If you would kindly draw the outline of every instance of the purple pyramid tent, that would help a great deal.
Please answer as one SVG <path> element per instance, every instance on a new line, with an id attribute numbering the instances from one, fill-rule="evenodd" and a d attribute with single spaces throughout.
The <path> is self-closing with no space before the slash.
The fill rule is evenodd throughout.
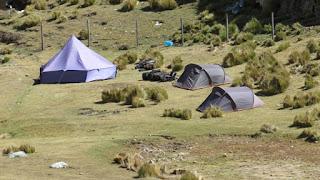
<path id="1" fill-rule="evenodd" d="M 47 64 L 43 65 L 40 69 L 40 83 L 44 84 L 59 83 L 73 83 L 88 82 L 97 80 L 114 79 L 116 75 L 116 66 L 106 59 L 100 55 L 96 53 L 87 47 L 80 41 L 74 36 L 72 36 L 65 45 L 60 52 L 53 57 Z"/>

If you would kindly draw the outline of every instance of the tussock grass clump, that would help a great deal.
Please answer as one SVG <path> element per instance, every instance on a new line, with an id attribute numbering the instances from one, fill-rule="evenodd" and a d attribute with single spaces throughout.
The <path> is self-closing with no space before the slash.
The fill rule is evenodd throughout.
<path id="1" fill-rule="evenodd" d="M 69 19 L 73 20 L 71 19 L 77 19 L 79 14 L 79 11 L 78 10 L 74 10 L 73 12 L 72 10 L 70 17 L 69 15 Z"/>
<path id="2" fill-rule="evenodd" d="M 193 173 L 189 171 L 188 171 L 184 173 L 183 174 L 180 179 L 181 180 L 199 180 L 199 178 Z"/>
<path id="3" fill-rule="evenodd" d="M 113 102 L 118 103 L 125 100 L 125 92 L 123 92 L 123 90 L 116 88 L 114 89 L 104 90 L 102 93 L 102 94 L 101 98 L 103 103 L 108 103 Z"/>
<path id="4" fill-rule="evenodd" d="M 68 17 L 64 15 L 63 15 L 59 17 L 57 23 L 63 23 L 67 21 L 68 21 Z"/>
<path id="5" fill-rule="evenodd" d="M 184 67 L 182 63 L 183 63 L 183 61 L 181 57 L 182 56 L 176 56 L 172 61 L 171 65 L 168 67 L 172 69 L 172 71 L 178 72 L 176 71 L 181 71 Z"/>
<path id="6" fill-rule="evenodd" d="M 271 47 L 275 45 L 275 43 L 272 39 L 268 39 L 264 41 L 263 40 L 262 45 L 264 47 Z"/>
<path id="7" fill-rule="evenodd" d="M 315 80 L 311 75 L 307 74 L 305 77 L 305 85 L 304 87 L 306 90 L 311 89 L 317 86 L 318 85 L 318 81 Z"/>
<path id="8" fill-rule="evenodd" d="M 144 99 L 145 97 L 145 93 L 142 87 L 140 86 L 129 86 L 123 90 L 126 94 L 125 103 L 127 105 L 132 105 L 134 99 L 136 98 L 140 98 Z"/>
<path id="9" fill-rule="evenodd" d="M 282 105 L 283 103 L 283 108 L 289 108 L 293 106 L 293 99 L 290 95 L 286 95 L 284 99 L 283 98 L 283 102 Z"/>
<path id="10" fill-rule="evenodd" d="M 133 102 L 131 102 L 132 108 L 136 108 L 145 107 L 146 105 L 143 98 L 138 97 L 134 96 L 131 101 Z"/>
<path id="11" fill-rule="evenodd" d="M 24 151 L 25 153 L 30 154 L 35 152 L 35 147 L 32 146 L 28 144 L 22 144 L 24 145 L 20 145 L 19 149 L 20 151 Z"/>
<path id="12" fill-rule="evenodd" d="M 320 137 L 316 131 L 313 131 L 309 129 L 305 129 L 307 130 L 303 130 L 301 134 L 296 138 L 301 139 L 306 139 L 304 140 L 308 142 L 312 142 L 314 143 L 319 141 L 320 139 Z"/>
<path id="13" fill-rule="evenodd" d="M 263 27 L 259 20 L 255 18 L 253 18 L 248 22 L 246 23 L 243 30 L 246 32 L 249 32 L 254 34 L 258 34 L 262 32 L 263 31 Z"/>
<path id="14" fill-rule="evenodd" d="M 80 6 L 83 8 L 91 6 L 95 4 L 96 0 L 84 0 L 84 3 Z"/>
<path id="15" fill-rule="evenodd" d="M 149 88 L 145 88 L 147 95 L 148 99 L 150 99 L 150 100 L 158 103 L 160 102 L 168 99 L 168 95 L 166 90 L 164 88 L 158 87 L 147 87 Z"/>
<path id="16" fill-rule="evenodd" d="M 137 0 L 125 0 L 123 3 L 121 8 L 120 11 L 125 12 L 127 12 L 133 10 L 136 6 L 138 2 Z"/>
<path id="17" fill-rule="evenodd" d="M 215 17 L 214 13 L 210 13 L 209 10 L 204 10 L 206 11 L 203 11 L 200 13 L 198 18 L 200 21 L 201 22 L 205 24 L 210 24 L 210 26 L 213 22 L 215 18 Z"/>
<path id="18" fill-rule="evenodd" d="M 253 40 L 254 35 L 252 33 L 246 32 L 241 32 L 236 36 L 235 40 L 235 44 L 238 45 L 242 44 L 243 43 L 248 41 Z"/>
<path id="19" fill-rule="evenodd" d="M 53 21 L 59 19 L 62 14 L 60 11 L 54 11 L 53 13 L 52 11 L 51 18 L 47 21 Z"/>
<path id="20" fill-rule="evenodd" d="M 182 109 L 184 110 L 178 109 L 170 108 L 172 109 L 165 109 L 163 115 L 163 117 L 172 117 L 179 118 L 183 120 L 190 120 L 192 118 L 192 114 L 191 110 L 187 109 Z"/>
<path id="21" fill-rule="evenodd" d="M 154 177 L 160 177 L 161 173 L 160 167 L 155 164 L 145 163 L 138 171 L 138 176 L 139 178 Z"/>
<path id="22" fill-rule="evenodd" d="M 4 58 L 0 58 L 0 63 L 3 64 L 7 63 L 11 60 L 10 57 L 6 56 L 2 57 Z"/>
<path id="23" fill-rule="evenodd" d="M 307 43 L 307 47 L 306 47 L 309 51 L 311 53 L 317 53 L 315 52 L 319 51 L 319 44 L 314 40 L 309 40 Z"/>
<path id="24" fill-rule="evenodd" d="M 133 64 L 137 61 L 138 57 L 138 55 L 136 53 L 132 52 L 128 52 L 126 53 L 121 55 L 114 60 L 113 63 L 117 65 L 117 69 L 122 70 L 126 69 L 126 65 L 129 64 Z"/>
<path id="25" fill-rule="evenodd" d="M 261 89 L 261 93 L 265 95 L 273 95 L 278 94 L 283 92 L 288 88 L 290 79 L 289 73 L 282 64 L 278 62 L 276 58 L 273 56 L 271 52 L 267 51 L 261 54 L 257 57 L 249 61 L 248 62 L 245 68 L 245 71 L 243 77 L 247 76 L 253 79 L 255 84 Z"/>
<path id="26" fill-rule="evenodd" d="M 69 0 L 69 4 L 72 5 L 77 5 L 79 2 L 79 0 Z"/>
<path id="27" fill-rule="evenodd" d="M 9 155 L 7 154 L 20 151 L 23 151 L 28 154 L 34 153 L 35 151 L 35 147 L 32 146 L 28 144 L 24 144 L 19 147 L 14 146 L 10 146 L 6 148 L 4 148 L 2 152 L 4 156 L 5 155 Z"/>
<path id="28" fill-rule="evenodd" d="M 67 3 L 68 0 L 57 0 L 57 3 L 60 5 Z"/>
<path id="29" fill-rule="evenodd" d="M 287 38 L 287 34 L 283 31 L 278 31 L 276 32 L 275 41 L 281 41 L 286 39 Z"/>
<path id="30" fill-rule="evenodd" d="M 178 5 L 176 1 L 174 0 L 149 0 L 149 2 L 151 9 L 158 10 L 172 10 L 178 7 Z"/>
<path id="31" fill-rule="evenodd" d="M 133 154 L 125 153 L 121 153 L 117 154 L 113 161 L 113 163 L 118 164 L 120 164 L 120 167 L 125 168 L 128 170 L 137 171 L 141 168 L 144 163 L 144 159 L 140 154 L 136 153 L 132 155 Z"/>
<path id="32" fill-rule="evenodd" d="M 17 152 L 20 151 L 18 147 L 14 146 L 11 146 L 4 148 L 2 152 L 3 155 L 7 155 L 13 152 Z"/>
<path id="33" fill-rule="evenodd" d="M 213 118 L 222 117 L 223 115 L 223 111 L 218 107 L 211 107 L 206 109 L 201 117 L 202 118 L 206 119 Z"/>
<path id="34" fill-rule="evenodd" d="M 147 60 L 151 59 L 155 61 L 155 66 L 156 68 L 160 68 L 164 63 L 164 57 L 161 52 L 154 49 L 147 49 L 143 55 L 142 54 L 141 60 Z"/>
<path id="35" fill-rule="evenodd" d="M 257 47 L 251 43 L 245 43 L 243 44 L 242 44 L 233 48 L 232 48 L 231 52 L 226 55 L 223 60 L 222 66 L 226 68 L 242 64 L 246 62 L 247 62 L 255 57 L 255 54 L 254 49 Z"/>
<path id="36" fill-rule="evenodd" d="M 5 55 L 13 53 L 11 52 L 13 51 L 9 48 L 5 47 L 6 48 L 0 48 L 0 55 Z"/>
<path id="37" fill-rule="evenodd" d="M 0 42 L 8 44 L 13 43 L 17 43 L 18 41 L 19 39 L 20 41 L 21 37 L 19 34 L 10 32 L 0 31 Z"/>
<path id="38" fill-rule="evenodd" d="M 291 126 L 291 127 L 304 128 L 312 127 L 314 124 L 315 119 L 314 118 L 308 111 L 306 114 L 300 115 L 295 116 L 293 123 Z"/>
<path id="39" fill-rule="evenodd" d="M 291 46 L 290 43 L 291 42 L 282 42 L 278 47 L 277 46 L 276 53 L 281 52 L 287 49 Z"/>
<path id="40" fill-rule="evenodd" d="M 109 0 L 109 3 L 113 5 L 121 4 L 123 1 L 124 0 Z"/>
<path id="41" fill-rule="evenodd" d="M 78 38 L 81 40 L 87 40 L 89 37 L 89 32 L 87 30 L 83 29 L 79 31 L 81 32 L 78 33 Z"/>
<path id="42" fill-rule="evenodd" d="M 14 26 L 15 29 L 19 30 L 23 30 L 36 26 L 41 22 L 41 18 L 39 16 L 35 15 L 31 15 L 27 16 L 18 20 Z"/>
<path id="43" fill-rule="evenodd" d="M 37 10 L 45 10 L 47 7 L 47 1 L 45 0 L 32 0 L 32 2 L 31 3 L 35 6 L 33 7 Z"/>
<path id="44" fill-rule="evenodd" d="M 261 132 L 266 133 L 275 133 L 277 131 L 277 127 L 274 126 L 269 124 L 263 124 L 260 129 Z"/>

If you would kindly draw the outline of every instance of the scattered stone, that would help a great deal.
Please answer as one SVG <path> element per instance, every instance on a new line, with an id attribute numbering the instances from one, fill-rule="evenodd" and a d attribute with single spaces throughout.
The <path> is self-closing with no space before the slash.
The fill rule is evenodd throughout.
<path id="1" fill-rule="evenodd" d="M 27 157 L 27 154 L 23 151 L 17 151 L 19 152 L 15 152 L 9 153 L 8 157 L 9 155 L 9 158 L 14 158 Z"/>
<path id="2" fill-rule="evenodd" d="M 48 167 L 56 169 L 67 168 L 69 167 L 67 163 L 63 162 L 57 162 L 52 164 Z"/>

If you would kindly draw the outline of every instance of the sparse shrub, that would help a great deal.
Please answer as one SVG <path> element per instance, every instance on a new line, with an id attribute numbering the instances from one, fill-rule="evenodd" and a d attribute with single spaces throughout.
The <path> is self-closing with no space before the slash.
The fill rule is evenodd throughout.
<path id="1" fill-rule="evenodd" d="M 102 93 L 101 99 L 102 97 L 102 102 L 105 103 L 113 102 L 118 103 L 125 100 L 125 92 L 124 94 L 123 90 L 119 89 L 115 88 L 117 89 L 112 89 L 106 90 L 105 89 Z"/>
<path id="2" fill-rule="evenodd" d="M 239 27 L 236 25 L 238 24 L 232 23 L 229 25 L 229 36 L 231 39 L 235 39 L 240 32 Z"/>
<path id="3" fill-rule="evenodd" d="M 138 170 L 138 176 L 139 178 L 154 177 L 160 177 L 160 167 L 154 164 L 146 163 Z"/>
<path id="4" fill-rule="evenodd" d="M 292 29 L 291 34 L 296 35 L 298 35 L 302 33 L 303 32 L 303 28 L 305 28 L 298 22 L 297 22 L 292 25 Z"/>
<path id="5" fill-rule="evenodd" d="M 143 98 L 137 97 L 134 96 L 132 99 L 131 105 L 132 103 L 132 108 L 136 108 L 145 107 L 146 106 Z"/>
<path id="6" fill-rule="evenodd" d="M 302 94 L 298 94 L 294 96 L 293 101 L 293 109 L 296 109 L 305 107 L 306 103 L 306 99 L 304 95 L 303 94 L 301 95 Z"/>
<path id="7" fill-rule="evenodd" d="M 315 40 L 309 40 L 307 44 L 307 49 L 308 49 L 310 53 L 315 53 L 319 50 L 319 46 L 316 42 Z"/>
<path id="8" fill-rule="evenodd" d="M 252 33 L 244 32 L 240 32 L 237 36 L 235 40 L 235 44 L 238 45 L 251 40 L 253 39 L 253 35 Z"/>
<path id="9" fill-rule="evenodd" d="M 193 173 L 189 171 L 188 171 L 184 173 L 183 173 L 180 179 L 181 180 L 199 180 L 199 178 Z"/>
<path id="10" fill-rule="evenodd" d="M 291 96 L 290 95 L 286 95 L 284 99 L 283 98 L 283 102 L 282 105 L 283 103 L 283 108 L 288 108 L 293 106 L 293 100 Z"/>
<path id="11" fill-rule="evenodd" d="M 281 52 L 289 48 L 290 47 L 290 43 L 288 42 L 284 42 L 280 44 L 276 50 L 276 53 Z"/>
<path id="12" fill-rule="evenodd" d="M 32 0 L 32 4 L 33 4 L 35 9 L 40 10 L 45 10 L 47 7 L 47 1 L 45 0 Z"/>
<path id="13" fill-rule="evenodd" d="M 137 61 L 138 57 L 138 55 L 136 53 L 132 52 L 128 52 L 123 55 L 127 58 L 128 64 L 133 64 Z"/>
<path id="14" fill-rule="evenodd" d="M 15 29 L 20 30 L 24 30 L 28 28 L 30 28 L 36 26 L 41 22 L 41 18 L 39 16 L 35 15 L 29 15 L 29 16 L 19 19 L 15 25 L 14 26 Z"/>
<path id="15" fill-rule="evenodd" d="M 158 103 L 160 102 L 168 99 L 168 95 L 166 90 L 164 88 L 158 87 L 147 87 L 149 88 L 145 88 L 147 95 L 148 99 L 149 99 L 153 101 Z"/>
<path id="16" fill-rule="evenodd" d="M 316 64 L 313 64 L 309 63 L 305 65 L 304 64 L 302 71 L 301 69 L 301 73 L 306 73 L 307 75 L 311 75 L 313 77 L 318 76 L 320 71 L 320 66 Z"/>
<path id="17" fill-rule="evenodd" d="M 237 77 L 235 78 L 234 78 L 232 83 L 231 86 L 232 87 L 242 86 L 243 85 L 242 78 L 241 77 Z"/>
<path id="18" fill-rule="evenodd" d="M 24 144 L 20 146 L 19 149 L 20 151 L 24 151 L 25 153 L 30 154 L 35 152 L 35 147 L 32 146 L 28 144 Z"/>
<path id="19" fill-rule="evenodd" d="M 0 51 L 0 55 L 2 55 L 11 54 L 12 52 L 13 51 L 9 48 L 5 47 L 6 48 L 1 48 Z"/>
<path id="20" fill-rule="evenodd" d="M 69 0 L 69 4 L 72 5 L 77 5 L 79 2 L 79 0 Z"/>
<path id="21" fill-rule="evenodd" d="M 262 46 L 266 47 L 270 47 L 275 45 L 275 43 L 272 39 L 268 39 L 264 41 L 263 40 Z"/>
<path id="22" fill-rule="evenodd" d="M 244 29 L 245 32 L 249 32 L 254 34 L 258 34 L 262 32 L 263 28 L 263 27 L 259 20 L 255 18 L 252 18 L 250 21 L 245 24 Z"/>
<path id="23" fill-rule="evenodd" d="M 283 92 L 288 88 L 289 84 L 289 78 L 287 73 L 282 73 L 284 74 L 270 74 L 265 78 L 263 80 L 259 86 L 260 89 L 261 87 L 261 92 L 266 95 L 272 95 L 279 94 Z"/>
<path id="24" fill-rule="evenodd" d="M 285 32 L 281 31 L 278 31 L 276 32 L 275 41 L 281 41 L 286 39 L 287 35 Z"/>
<path id="25" fill-rule="evenodd" d="M 199 19 L 201 23 L 208 24 L 212 24 L 215 18 L 215 15 L 212 13 L 211 13 L 207 10 L 203 11 L 199 14 Z"/>
<path id="26" fill-rule="evenodd" d="M 222 117 L 223 115 L 223 114 L 222 110 L 218 107 L 211 107 L 206 109 L 201 117 L 201 118 L 205 118 L 206 119 L 211 118 Z"/>
<path id="27" fill-rule="evenodd" d="M 305 78 L 305 86 L 304 87 L 305 89 L 309 89 L 313 88 L 318 85 L 318 82 L 314 79 L 313 78 L 311 75 L 306 75 Z"/>
<path id="28" fill-rule="evenodd" d="M 243 64 L 243 63 L 247 62 L 255 57 L 255 53 L 254 51 L 255 47 L 253 47 L 249 44 L 242 44 L 238 46 L 237 46 L 232 49 L 230 53 L 229 53 L 224 57 L 222 65 L 224 66 L 222 67 L 231 67 L 237 65 Z"/>
<path id="29" fill-rule="evenodd" d="M 211 46 L 216 47 L 216 46 L 220 46 L 221 42 L 221 38 L 217 35 L 213 35 L 211 38 L 210 43 Z"/>
<path id="30" fill-rule="evenodd" d="M 305 65 L 311 60 L 311 56 L 309 51 L 308 50 L 304 50 L 303 52 L 302 50 L 301 56 L 299 62 L 300 65 Z"/>
<path id="31" fill-rule="evenodd" d="M 82 31 L 81 29 L 78 35 L 78 38 L 81 40 L 87 40 L 89 38 L 89 34 L 87 30 L 82 29 Z"/>
<path id="32" fill-rule="evenodd" d="M 96 0 L 84 0 L 84 2 L 81 7 L 86 8 L 84 7 L 88 7 L 94 5 Z"/>
<path id="33" fill-rule="evenodd" d="M 143 54 L 141 58 L 142 60 L 153 59 L 155 62 L 155 66 L 156 68 L 160 68 L 163 65 L 164 61 L 164 56 L 160 53 L 162 52 L 152 49 L 147 49 L 144 54 Z"/>
<path id="34" fill-rule="evenodd" d="M 129 49 L 129 45 L 127 44 L 123 44 L 119 46 L 118 49 L 119 50 L 128 50 Z"/>
<path id="35" fill-rule="evenodd" d="M 314 124 L 315 119 L 314 118 L 309 112 L 308 112 L 303 115 L 299 115 L 295 116 L 293 123 L 291 126 L 292 127 L 303 128 L 312 127 Z"/>
<path id="36" fill-rule="evenodd" d="M 3 57 L 1 60 L 0 58 L 0 63 L 3 64 L 8 63 L 11 59 L 8 57 L 7 56 Z"/>
<path id="37" fill-rule="evenodd" d="M 176 109 L 170 108 L 172 109 L 165 109 L 163 115 L 163 117 L 172 117 L 179 118 L 184 120 L 188 120 L 192 118 L 192 114 L 191 110 L 187 109 L 182 110 L 180 109 Z"/>
<path id="38" fill-rule="evenodd" d="M 275 126 L 267 124 L 263 124 L 260 129 L 261 132 L 266 133 L 274 133 L 278 130 L 277 129 Z"/>
<path id="39" fill-rule="evenodd" d="M 126 12 L 133 10 L 136 6 L 137 4 L 137 0 L 125 0 L 123 3 L 121 10 L 121 11 Z"/>
<path id="40" fill-rule="evenodd" d="M 276 32 L 284 32 L 286 34 L 291 31 L 291 28 L 288 26 L 281 23 L 277 23 L 275 27 Z"/>
<path id="41" fill-rule="evenodd" d="M 293 51 L 289 56 L 288 63 L 290 64 L 294 64 L 298 62 L 300 58 L 300 53 L 297 51 Z"/>
<path id="42" fill-rule="evenodd" d="M 117 65 L 117 69 L 119 70 L 123 70 L 126 69 L 126 65 L 128 64 L 132 64 L 136 62 L 138 58 L 137 54 L 132 52 L 128 52 L 126 53 L 121 55 L 114 60 L 113 63 Z"/>

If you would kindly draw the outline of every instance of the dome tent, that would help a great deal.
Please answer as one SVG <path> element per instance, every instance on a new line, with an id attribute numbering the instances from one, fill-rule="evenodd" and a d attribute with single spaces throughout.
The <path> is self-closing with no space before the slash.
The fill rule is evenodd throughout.
<path id="1" fill-rule="evenodd" d="M 234 87 L 228 88 L 214 87 L 211 93 L 206 99 L 198 108 L 197 110 L 201 112 L 205 111 L 208 108 L 213 106 L 221 108 L 224 111 L 236 111 L 255 108 L 258 107 L 263 106 L 264 103 L 256 96 L 250 88 L 246 87 Z"/>
<path id="2" fill-rule="evenodd" d="M 74 36 L 72 36 L 65 45 L 60 52 L 53 57 L 47 64 L 43 65 L 40 69 L 40 83 L 44 84 L 61 83 L 73 83 L 88 82 L 97 80 L 114 79 L 116 75 L 116 66 L 106 59 L 100 55 L 96 53 L 87 47 L 80 41 Z"/>
<path id="3" fill-rule="evenodd" d="M 226 75 L 223 67 L 219 65 L 215 64 L 200 65 L 194 64 L 190 64 L 185 67 L 183 74 L 180 77 L 175 84 L 175 86 L 179 87 L 184 89 L 193 90 L 199 89 L 215 85 L 219 85 L 229 83 L 231 82 L 231 79 Z"/>

